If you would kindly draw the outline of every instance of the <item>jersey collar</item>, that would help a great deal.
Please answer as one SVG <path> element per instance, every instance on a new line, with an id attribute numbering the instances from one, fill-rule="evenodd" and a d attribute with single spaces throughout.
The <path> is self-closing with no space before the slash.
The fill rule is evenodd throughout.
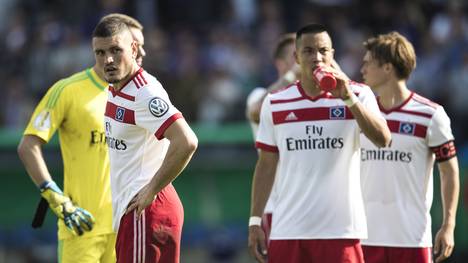
<path id="1" fill-rule="evenodd" d="M 98 76 L 93 68 L 88 68 L 86 71 L 87 76 L 89 77 L 95 86 L 101 90 L 105 90 L 105 89 L 108 84 L 108 83 L 103 80 Z"/>

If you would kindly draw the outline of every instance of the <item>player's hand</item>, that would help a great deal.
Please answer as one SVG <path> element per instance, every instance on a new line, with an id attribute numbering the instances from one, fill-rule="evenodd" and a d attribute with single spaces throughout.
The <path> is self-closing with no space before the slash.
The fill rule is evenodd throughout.
<path id="1" fill-rule="evenodd" d="M 249 234 L 248 245 L 250 253 L 257 261 L 261 263 L 265 263 L 267 258 L 267 248 L 265 234 L 263 230 L 260 226 L 255 226 L 255 225 L 249 227 Z"/>
<path id="2" fill-rule="evenodd" d="M 91 231 L 93 227 L 95 220 L 93 216 L 87 211 L 73 204 L 69 197 L 65 196 L 56 183 L 52 181 L 53 182 L 47 182 L 40 187 L 41 195 L 49 204 L 50 209 L 61 219 L 63 220 L 67 228 L 75 235 L 82 235 L 86 231 Z"/>
<path id="3" fill-rule="evenodd" d="M 352 92 L 351 91 L 349 87 L 349 79 L 347 75 L 343 72 L 341 70 L 336 62 L 334 62 L 335 66 L 334 67 L 332 62 L 332 66 L 328 66 L 328 67 L 324 66 L 324 70 L 333 74 L 337 82 L 336 88 L 329 91 L 334 97 L 342 98 L 343 100 L 348 98 L 350 97 Z"/>
<path id="4" fill-rule="evenodd" d="M 126 214 L 130 212 L 135 209 L 138 217 L 140 216 L 144 209 L 150 205 L 152 203 L 156 196 L 156 194 L 152 188 L 149 184 L 147 184 L 135 195 L 129 203 L 126 210 Z"/>
<path id="5" fill-rule="evenodd" d="M 437 233 L 435 239 L 434 249 L 434 253 L 436 257 L 435 262 L 441 262 L 449 257 L 452 253 L 454 246 L 454 227 L 446 226 L 442 226 L 440 230 Z"/>

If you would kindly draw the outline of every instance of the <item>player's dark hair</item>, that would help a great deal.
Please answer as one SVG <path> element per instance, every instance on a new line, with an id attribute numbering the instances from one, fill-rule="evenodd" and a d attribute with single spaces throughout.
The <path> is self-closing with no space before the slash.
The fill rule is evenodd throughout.
<path id="1" fill-rule="evenodd" d="M 411 73 L 416 68 L 416 55 L 412 44 L 402 35 L 394 31 L 389 33 L 370 38 L 364 42 L 364 46 L 370 53 L 372 57 L 378 61 L 380 65 L 387 63 L 392 64 L 395 69 L 397 77 L 401 79 L 408 79 Z"/>
<path id="2" fill-rule="evenodd" d="M 93 32 L 92 37 L 102 37 L 100 38 L 110 37 L 118 34 L 125 31 L 129 31 L 129 29 L 126 23 L 121 19 L 117 17 L 111 16 L 109 17 L 105 17 L 99 21 L 99 22 L 96 26 Z"/>
<path id="3" fill-rule="evenodd" d="M 295 34 L 293 33 L 289 33 L 281 36 L 281 37 L 277 43 L 273 53 L 273 57 L 275 60 L 278 59 L 285 59 L 287 54 L 286 49 L 288 46 L 295 43 Z"/>
<path id="4" fill-rule="evenodd" d="M 297 44 L 297 43 L 301 38 L 303 34 L 316 34 L 320 33 L 325 32 L 329 35 L 328 30 L 324 25 L 316 23 L 313 23 L 306 25 L 299 29 L 296 33 L 296 46 Z"/>

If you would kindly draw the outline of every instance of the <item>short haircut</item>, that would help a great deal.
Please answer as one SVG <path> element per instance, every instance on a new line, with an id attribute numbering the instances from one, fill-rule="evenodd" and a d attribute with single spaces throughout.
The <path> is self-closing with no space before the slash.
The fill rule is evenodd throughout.
<path id="1" fill-rule="evenodd" d="M 101 21 L 106 19 L 113 18 L 121 19 L 128 27 L 135 28 L 139 30 L 143 30 L 143 26 L 139 21 L 132 17 L 124 14 L 118 13 L 111 13 L 101 18 Z"/>
<path id="2" fill-rule="evenodd" d="M 100 20 L 98 24 L 96 26 L 93 32 L 92 37 L 111 37 L 126 31 L 130 32 L 129 28 L 125 22 L 119 18 L 115 17 L 108 17 Z"/>
<path id="3" fill-rule="evenodd" d="M 296 33 L 296 46 L 298 41 L 299 41 L 303 34 L 307 34 L 311 33 L 312 34 L 316 34 L 320 33 L 325 32 L 328 34 L 329 34 L 327 29 L 324 25 L 316 23 L 313 23 L 306 25 L 299 29 Z"/>
<path id="4" fill-rule="evenodd" d="M 273 59 L 285 59 L 287 54 L 286 49 L 288 46 L 295 43 L 295 34 L 293 33 L 290 33 L 282 35 L 278 41 L 273 53 Z"/>
<path id="5" fill-rule="evenodd" d="M 364 42 L 364 46 L 370 53 L 372 57 L 378 61 L 380 65 L 387 63 L 392 64 L 396 71 L 396 76 L 401 79 L 408 79 L 411 73 L 416 67 L 416 55 L 412 44 L 402 35 L 394 31 L 386 34 L 381 34 L 375 37 L 370 38 Z"/>

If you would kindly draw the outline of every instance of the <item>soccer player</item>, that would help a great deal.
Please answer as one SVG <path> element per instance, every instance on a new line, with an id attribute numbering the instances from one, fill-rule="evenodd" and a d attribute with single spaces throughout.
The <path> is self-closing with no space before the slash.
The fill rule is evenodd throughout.
<path id="1" fill-rule="evenodd" d="M 339 69 L 331 67 L 334 53 L 331 39 L 325 27 L 319 24 L 308 24 L 296 32 L 296 45 L 295 58 L 301 69 L 299 82 L 277 92 L 268 94 L 262 105 L 260 122 L 256 145 L 260 150 L 253 181 L 251 212 L 249 223 L 249 248 L 252 255 L 260 262 L 265 262 L 267 256 L 270 263 L 307 262 L 364 262 L 359 240 L 366 237 L 365 215 L 360 186 L 359 135 L 361 131 L 378 146 L 386 146 L 390 140 L 390 132 L 379 112 L 375 98 L 369 87 L 349 81 Z M 263 211 L 274 181 L 277 195 L 268 250 L 267 254 L 263 230 L 259 227 Z M 313 79 L 312 71 L 319 65 L 334 74 L 337 81 L 337 87 L 330 92 L 322 91 Z"/>
<path id="2" fill-rule="evenodd" d="M 294 55 L 295 45 L 295 36 L 294 32 L 289 34 L 286 34 L 281 37 L 278 42 L 273 53 L 274 62 L 279 78 L 266 89 L 264 88 L 258 87 L 253 90 L 252 91 L 247 98 L 247 105 L 246 109 L 247 117 L 251 126 L 254 137 L 255 138 L 257 134 L 261 105 L 268 92 L 272 92 L 285 87 L 293 83 L 297 78 L 299 68 L 295 61 Z M 264 229 L 266 236 L 266 241 L 268 244 L 268 239 L 271 228 L 271 220 L 275 201 L 275 197 L 273 188 L 264 210 L 264 214 L 262 218 L 262 228 Z"/>
<path id="3" fill-rule="evenodd" d="M 98 65 L 94 66 L 55 83 L 41 100 L 34 112 L 18 147 L 18 153 L 30 177 L 39 188 L 42 196 L 48 203 L 51 209 L 58 217 L 58 261 L 63 263 L 74 262 L 106 263 L 115 262 L 115 243 L 116 235 L 112 228 L 112 210 L 108 154 L 103 125 L 104 121 L 104 113 L 107 96 L 107 84 L 104 80 L 104 71 Z M 59 131 L 60 146 L 63 159 L 64 172 L 63 192 L 52 179 L 42 154 L 42 146 L 49 141 L 57 130 Z M 140 23 L 133 18 L 122 14 L 112 14 L 107 17 L 116 17 L 129 25 L 139 48 L 139 59 L 140 63 L 144 55 L 142 27 Z"/>
<path id="4" fill-rule="evenodd" d="M 361 72 L 365 82 L 377 93 L 380 110 L 386 120 L 392 134 L 391 146 L 384 148 L 377 148 L 363 136 L 361 153 L 362 169 L 362 187 L 368 226 L 368 239 L 362 241 L 366 262 L 374 263 L 383 262 L 389 263 L 404 262 L 432 262 L 431 248 L 432 244 L 430 209 L 433 197 L 433 170 L 434 160 L 437 162 L 440 174 L 443 209 L 443 223 L 435 238 L 434 251 L 437 255 L 436 262 L 440 262 L 451 255 L 454 245 L 454 236 L 455 220 L 459 191 L 459 174 L 453 135 L 451 131 L 450 120 L 443 107 L 407 89 L 406 82 L 416 65 L 416 57 L 413 46 L 405 37 L 395 31 L 368 39 L 364 44 L 367 51 L 364 57 Z"/>
<path id="5" fill-rule="evenodd" d="M 97 65 L 104 68 L 105 78 L 110 84 L 105 115 L 105 130 L 109 151 L 111 171 L 111 182 L 113 210 L 113 225 L 117 233 L 117 262 L 179 262 L 181 233 L 183 221 L 183 208 L 179 198 L 171 182 L 183 171 L 197 147 L 197 138 L 180 113 L 171 103 L 166 92 L 156 78 L 145 71 L 135 61 L 138 51 L 138 44 L 134 41 L 126 24 L 117 19 L 104 19 L 95 28 L 93 34 L 93 48 Z"/>

